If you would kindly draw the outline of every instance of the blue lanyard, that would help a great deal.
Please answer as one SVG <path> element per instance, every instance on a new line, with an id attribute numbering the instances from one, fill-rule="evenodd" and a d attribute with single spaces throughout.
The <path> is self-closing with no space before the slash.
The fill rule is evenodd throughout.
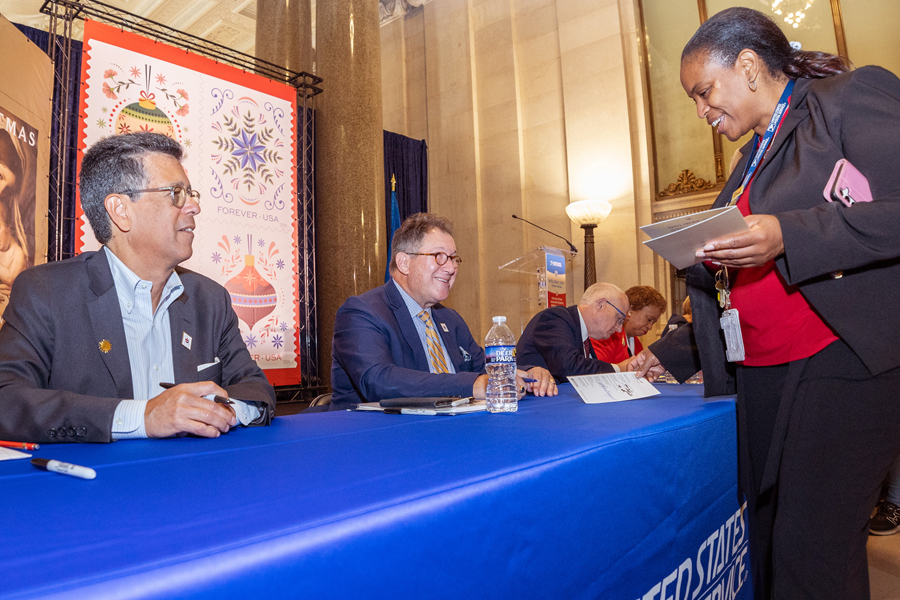
<path id="1" fill-rule="evenodd" d="M 738 200 L 754 175 L 755 171 L 762 160 L 779 126 L 784 114 L 788 107 L 790 98 L 795 82 L 796 81 L 790 78 L 781 96 L 764 135 L 752 160 L 746 165 L 742 179 L 741 185 L 734 191 L 729 205 L 734 205 Z M 754 133 L 753 141 L 755 145 L 759 140 L 759 135 Z"/>

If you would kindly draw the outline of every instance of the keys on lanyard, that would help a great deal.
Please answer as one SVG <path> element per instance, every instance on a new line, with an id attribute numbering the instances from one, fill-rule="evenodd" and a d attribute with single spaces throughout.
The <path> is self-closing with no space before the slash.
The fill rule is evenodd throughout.
<path id="1" fill-rule="evenodd" d="M 717 295 L 720 307 L 726 310 L 731 309 L 730 293 L 730 285 L 727 268 L 723 266 L 715 275 Z"/>

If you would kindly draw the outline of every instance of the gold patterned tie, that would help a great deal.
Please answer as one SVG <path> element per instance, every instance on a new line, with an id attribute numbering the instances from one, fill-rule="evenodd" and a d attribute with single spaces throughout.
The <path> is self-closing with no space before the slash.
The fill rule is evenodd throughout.
<path id="1" fill-rule="evenodd" d="M 431 366 L 435 373 L 449 373 L 444 358 L 444 353 L 433 321 L 430 314 L 426 309 L 416 315 L 426 324 L 426 338 Z"/>

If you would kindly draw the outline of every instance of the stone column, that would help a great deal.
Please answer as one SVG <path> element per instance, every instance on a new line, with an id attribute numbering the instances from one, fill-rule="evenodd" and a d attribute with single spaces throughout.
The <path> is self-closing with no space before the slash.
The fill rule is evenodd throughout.
<path id="1" fill-rule="evenodd" d="M 373 0 L 329 0 L 316 5 L 316 45 L 317 75 L 323 78 L 323 92 L 317 99 L 316 132 L 316 244 L 319 368 L 323 384 L 330 386 L 331 346 L 335 313 L 347 297 L 368 291 L 384 282 L 387 246 L 384 203 L 383 144 L 379 3 Z"/>
<path id="2" fill-rule="evenodd" d="M 312 25 L 310 0 L 257 0 L 256 41 L 255 54 L 257 58 L 294 72 L 304 71 L 313 72 Z M 298 363 L 305 367 L 309 364 L 299 355 L 306 352 L 307 344 L 301 332 L 300 345 L 297 358 Z M 305 174 L 309 172 L 301 168 L 298 174 L 298 192 L 302 189 Z M 302 113 L 298 112 L 297 130 L 298 142 L 302 136 Z M 298 244 L 303 244 L 304 223 L 301 219 Z M 305 386 L 316 382 L 306 380 L 308 375 L 304 367 L 303 377 Z M 303 249 L 299 259 L 302 266 L 305 262 Z M 297 156 L 298 168 L 303 164 L 302 156 Z M 305 322 L 306 315 L 301 312 L 301 328 Z M 305 282 L 300 280 L 302 299 Z M 316 357 L 311 358 L 315 363 Z"/>
<path id="3" fill-rule="evenodd" d="M 301 71 L 312 72 L 313 65 L 312 54 L 312 36 L 310 0 L 257 0 L 256 38 L 256 57 L 296 72 Z"/>

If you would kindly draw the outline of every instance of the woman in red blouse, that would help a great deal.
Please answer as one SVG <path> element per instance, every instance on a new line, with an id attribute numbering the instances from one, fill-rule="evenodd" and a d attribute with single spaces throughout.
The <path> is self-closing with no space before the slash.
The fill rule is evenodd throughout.
<path id="1" fill-rule="evenodd" d="M 612 364 L 618 364 L 641 352 L 643 348 L 639 337 L 646 335 L 659 319 L 666 306 L 665 298 L 655 288 L 648 286 L 634 286 L 625 291 L 630 304 L 630 309 L 624 322 L 621 331 L 614 332 L 610 337 L 604 340 L 591 339 L 597 359 Z"/>
<path id="2" fill-rule="evenodd" d="M 701 118 L 732 141 L 755 132 L 714 207 L 737 204 L 750 230 L 713 240 L 697 252 L 707 262 L 689 267 L 686 280 L 693 310 L 693 323 L 678 328 L 650 347 L 645 367 L 657 359 L 681 382 L 702 367 L 707 396 L 737 393 L 739 484 L 746 497 L 754 589 L 757 598 L 860 600 L 868 598 L 867 523 L 884 476 L 900 450 L 900 350 L 900 320 L 889 298 L 900 294 L 900 80 L 881 67 L 852 69 L 841 57 L 793 48 L 775 23 L 758 11 L 731 7 L 706 20 L 682 52 L 681 82 Z M 845 157 L 868 178 L 873 201 L 848 205 L 827 200 L 822 195 L 836 162 Z M 745 353 L 726 352 L 719 300 L 737 312 Z"/>

